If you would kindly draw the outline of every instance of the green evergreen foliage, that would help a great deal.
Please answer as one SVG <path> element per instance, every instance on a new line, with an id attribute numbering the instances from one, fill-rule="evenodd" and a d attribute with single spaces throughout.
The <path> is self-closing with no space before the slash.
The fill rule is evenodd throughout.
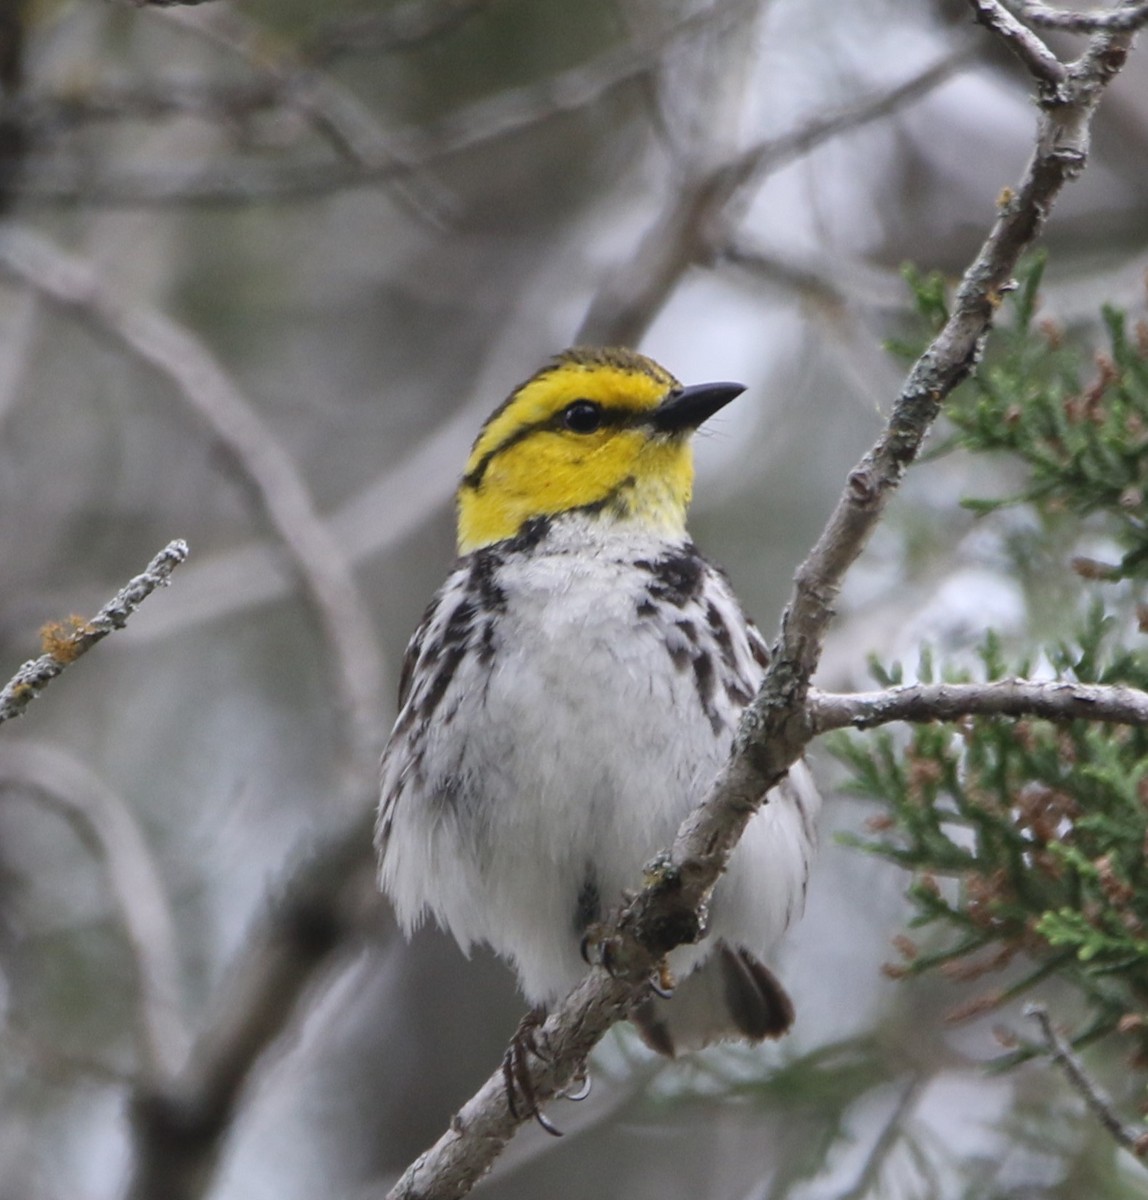
<path id="1" fill-rule="evenodd" d="M 848 790 L 881 806 L 856 844 L 911 871 L 912 928 L 930 931 L 926 940 L 898 938 L 903 959 L 889 973 L 910 976 L 935 971 L 954 981 L 978 981 L 977 994 L 954 1010 L 955 1017 L 990 1010 L 1053 975 L 1078 987 L 1085 1004 L 1075 1032 L 1078 1043 L 1118 1030 L 1140 1065 L 1148 1055 L 1148 730 L 1095 724 L 981 718 L 835 739 L 834 752 L 848 768 Z M 1060 560 L 1060 576 L 1075 580 L 1077 628 L 1055 645 L 1011 648 L 990 632 L 981 647 L 979 677 L 988 680 L 1028 675 L 1034 661 L 1067 681 L 1148 687 L 1148 660 L 1134 619 L 1136 581 L 1148 573 L 1148 324 L 1106 307 L 1096 329 L 1067 331 L 1039 316 L 1038 292 L 1045 261 L 1036 258 L 1026 269 L 980 370 L 955 396 L 947 413 L 954 433 L 946 447 L 1008 456 L 1022 467 L 1022 487 L 1014 495 L 968 502 L 986 517 L 1007 506 L 1027 505 L 1039 517 L 1044 555 Z M 925 333 L 945 319 L 944 288 L 939 277 L 908 274 Z M 1105 564 L 1073 555 L 1084 525 L 1119 550 L 1119 561 Z M 969 679 L 968 673 L 935 668 L 932 654 L 923 654 L 918 676 Z M 899 666 L 874 670 L 883 687 L 901 682 Z M 1011 1061 L 1036 1050 L 1023 1044 Z"/>

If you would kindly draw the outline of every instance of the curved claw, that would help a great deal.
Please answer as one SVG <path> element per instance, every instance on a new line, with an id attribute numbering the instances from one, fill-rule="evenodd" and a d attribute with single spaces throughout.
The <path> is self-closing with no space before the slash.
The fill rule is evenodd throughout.
<path id="1" fill-rule="evenodd" d="M 584 1072 L 582 1076 L 580 1085 L 576 1091 L 565 1091 L 561 1094 L 562 1098 L 572 1102 L 580 1102 L 584 1100 L 591 1094 L 592 1088 L 592 1078 L 588 1072 Z"/>
<path id="2" fill-rule="evenodd" d="M 533 1116 L 537 1124 L 547 1133 L 555 1137 L 560 1137 L 564 1136 L 563 1131 L 557 1128 L 545 1115 L 541 1110 L 535 1109 Z"/>
<path id="3" fill-rule="evenodd" d="M 545 1010 L 535 1009 L 526 1015 L 520 1023 L 503 1057 L 502 1072 L 508 1108 L 513 1118 L 517 1120 L 524 1116 L 532 1117 L 542 1129 L 552 1136 L 559 1137 L 564 1135 L 540 1110 L 530 1075 L 528 1057 L 531 1053 L 544 1060 L 548 1057 L 539 1046 L 535 1033 L 545 1017 Z"/>

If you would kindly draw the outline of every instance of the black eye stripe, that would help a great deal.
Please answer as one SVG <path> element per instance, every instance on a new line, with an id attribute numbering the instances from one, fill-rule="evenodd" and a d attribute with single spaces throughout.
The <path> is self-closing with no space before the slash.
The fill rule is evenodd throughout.
<path id="1" fill-rule="evenodd" d="M 477 490 L 481 485 L 483 477 L 491 462 L 500 454 L 537 433 L 546 432 L 571 432 L 565 422 L 566 412 L 576 403 L 594 403 L 591 401 L 575 401 L 547 419 L 520 427 L 512 432 L 500 443 L 485 453 L 472 470 L 463 477 L 462 485 Z M 600 422 L 598 427 L 633 428 L 650 424 L 655 410 L 609 406 L 599 408 Z"/>

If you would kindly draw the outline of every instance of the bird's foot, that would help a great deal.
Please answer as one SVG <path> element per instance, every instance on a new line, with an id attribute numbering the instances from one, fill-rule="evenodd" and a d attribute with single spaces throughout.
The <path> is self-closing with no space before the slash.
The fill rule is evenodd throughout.
<path id="1" fill-rule="evenodd" d="M 562 1132 L 540 1110 L 529 1068 L 530 1055 L 544 1062 L 550 1061 L 549 1053 L 539 1044 L 538 1032 L 547 1016 L 545 1008 L 535 1007 L 522 1018 L 503 1056 L 502 1071 L 509 1111 L 514 1118 L 532 1117 L 542 1129 L 553 1136 L 562 1136 Z"/>
<path id="2" fill-rule="evenodd" d="M 623 965 L 618 956 L 619 939 L 606 923 L 596 923 L 587 927 L 580 942 L 581 957 L 589 965 L 599 965 L 609 974 L 616 977 L 623 973 Z M 668 999 L 672 997 L 676 983 L 667 958 L 662 957 L 649 981 L 650 988 L 661 998 Z"/>

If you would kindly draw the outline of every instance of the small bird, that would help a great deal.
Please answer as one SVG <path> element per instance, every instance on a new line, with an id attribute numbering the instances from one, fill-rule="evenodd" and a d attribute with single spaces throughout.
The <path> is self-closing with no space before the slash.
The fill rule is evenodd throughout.
<path id="1" fill-rule="evenodd" d="M 382 760 L 382 795 L 377 828 L 381 882 L 407 935 L 430 913 L 465 949 L 484 941 L 513 966 L 524 994 L 536 1007 L 548 1006 L 574 986 L 586 971 L 582 943 L 610 909 L 641 882 L 643 866 L 670 842 L 729 754 L 739 716 L 760 685 L 769 652 L 721 570 L 701 556 L 684 524 L 693 486 L 692 434 L 745 389 L 731 382 L 684 387 L 660 365 L 628 349 L 573 348 L 555 357 L 492 413 L 473 445 L 457 494 L 459 557 L 409 643 L 401 675 L 398 717 Z M 728 1037 L 752 1041 L 782 1036 L 794 1020 L 790 997 L 762 960 L 803 906 L 820 800 L 803 763 L 798 763 L 751 821 L 714 893 L 704 940 L 672 951 L 667 968 L 676 985 L 668 997 L 653 989 L 630 1014 L 647 1045 L 669 1057 Z"/>

